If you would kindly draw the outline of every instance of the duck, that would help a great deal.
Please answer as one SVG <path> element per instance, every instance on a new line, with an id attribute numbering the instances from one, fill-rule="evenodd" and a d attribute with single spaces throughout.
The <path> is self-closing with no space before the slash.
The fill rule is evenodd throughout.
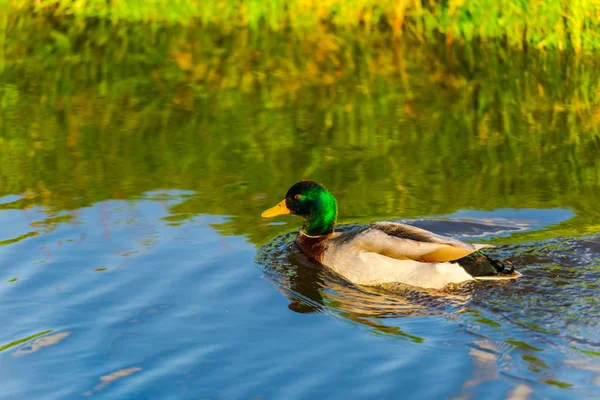
<path id="1" fill-rule="evenodd" d="M 304 218 L 304 224 L 294 241 L 304 255 L 338 274 L 351 283 L 366 286 L 378 286 L 390 283 L 399 283 L 429 289 L 442 289 L 451 284 L 461 284 L 467 281 L 516 279 L 520 275 L 510 263 L 493 260 L 480 250 L 494 246 L 483 244 L 471 244 L 406 224 L 394 222 L 376 222 L 345 231 L 334 231 L 338 215 L 337 200 L 321 183 L 309 180 L 296 182 L 287 192 L 284 199 L 261 214 L 264 219 L 289 214 Z M 482 263 L 487 266 L 482 269 Z"/>

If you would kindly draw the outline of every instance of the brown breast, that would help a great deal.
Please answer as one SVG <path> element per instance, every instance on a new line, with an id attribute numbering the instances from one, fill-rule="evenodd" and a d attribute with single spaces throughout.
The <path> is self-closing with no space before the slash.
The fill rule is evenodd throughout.
<path id="1" fill-rule="evenodd" d="M 301 250 L 305 255 L 318 262 L 321 263 L 323 259 L 323 255 L 325 251 L 328 247 L 326 240 L 329 236 L 329 235 L 318 236 L 314 237 L 312 236 L 308 236 L 300 231 L 295 241 Z"/>

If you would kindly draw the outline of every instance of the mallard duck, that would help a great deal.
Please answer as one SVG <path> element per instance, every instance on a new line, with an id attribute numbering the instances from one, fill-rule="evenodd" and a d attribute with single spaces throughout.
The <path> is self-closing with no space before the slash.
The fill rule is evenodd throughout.
<path id="1" fill-rule="evenodd" d="M 333 195 L 322 185 L 314 181 L 300 181 L 289 189 L 283 201 L 263 212 L 260 216 L 268 218 L 284 214 L 298 215 L 304 218 L 304 226 L 299 232 L 295 242 L 306 256 L 331 269 L 352 283 L 371 286 L 397 282 L 424 288 L 440 289 L 451 283 L 460 283 L 476 279 L 512 279 L 520 275 L 509 265 L 492 260 L 479 250 L 492 246 L 481 244 L 472 244 L 439 235 L 423 229 L 404 224 L 391 222 L 379 222 L 360 227 L 346 232 L 335 232 L 334 228 L 337 220 L 337 202 Z M 476 264 L 481 259 L 487 262 L 489 268 L 480 274 L 489 276 L 474 276 L 465 269 L 465 264 Z M 469 261 L 460 265 L 456 260 Z"/>

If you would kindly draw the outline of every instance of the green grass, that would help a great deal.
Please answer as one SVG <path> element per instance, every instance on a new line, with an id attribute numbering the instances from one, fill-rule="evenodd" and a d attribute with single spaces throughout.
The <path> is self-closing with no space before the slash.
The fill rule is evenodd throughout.
<path id="1" fill-rule="evenodd" d="M 359 0 L 167 0 L 31 0 L 11 0 L 13 9 L 61 17 L 100 18 L 119 24 L 125 22 L 145 22 L 163 24 L 186 24 L 200 23 L 205 26 L 216 26 L 225 31 L 240 28 L 249 28 L 256 31 L 277 31 L 290 30 L 304 35 L 324 30 L 336 32 L 344 31 L 362 34 L 376 32 L 386 32 L 396 37 L 407 35 L 425 42 L 441 35 L 448 42 L 457 42 L 504 40 L 520 49 L 526 47 L 586 50 L 600 49 L 600 0 L 567 1 L 563 0 Z"/>

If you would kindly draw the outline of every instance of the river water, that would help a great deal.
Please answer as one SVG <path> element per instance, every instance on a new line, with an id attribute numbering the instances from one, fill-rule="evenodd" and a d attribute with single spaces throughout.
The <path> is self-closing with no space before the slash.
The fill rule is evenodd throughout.
<path id="1" fill-rule="evenodd" d="M 356 39 L 256 37 L 244 32 L 223 34 L 196 28 L 164 31 L 137 26 L 109 29 L 106 24 L 27 20 L 12 24 L 0 65 L 0 303 L 0 397 L 10 399 L 124 398 L 295 399 L 324 398 L 570 399 L 600 397 L 600 163 L 600 80 L 593 56 L 553 54 L 482 47 L 465 48 L 380 42 L 374 46 Z M 357 287 L 305 260 L 291 242 L 302 221 L 290 216 L 264 221 L 259 213 L 282 199 L 289 186 L 301 179 L 319 180 L 338 198 L 340 223 L 354 225 L 383 220 L 409 223 L 464 240 L 496 245 L 488 254 L 511 261 L 524 276 L 517 281 L 470 284 L 437 292 L 398 286 L 381 288 Z"/>

